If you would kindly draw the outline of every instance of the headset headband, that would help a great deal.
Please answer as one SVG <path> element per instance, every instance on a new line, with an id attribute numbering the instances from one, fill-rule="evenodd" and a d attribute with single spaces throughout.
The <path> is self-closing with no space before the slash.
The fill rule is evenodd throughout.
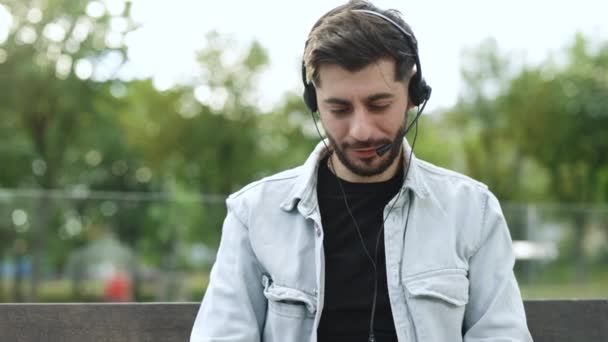
<path id="1" fill-rule="evenodd" d="M 414 53 L 414 59 L 416 68 L 416 72 L 410 81 L 409 88 L 409 93 L 410 101 L 417 106 L 429 100 L 431 93 L 431 88 L 422 77 L 422 70 L 418 53 L 417 41 L 412 32 L 409 32 L 386 15 L 371 10 L 361 9 L 354 9 L 350 11 L 352 12 L 364 13 L 378 17 L 386 21 L 392 25 L 402 33 L 408 46 Z M 305 62 L 303 60 L 302 65 L 302 78 L 304 85 L 304 89 L 303 98 L 306 105 L 312 112 L 316 112 L 318 108 L 316 96 L 316 90 L 311 80 L 307 79 Z"/>

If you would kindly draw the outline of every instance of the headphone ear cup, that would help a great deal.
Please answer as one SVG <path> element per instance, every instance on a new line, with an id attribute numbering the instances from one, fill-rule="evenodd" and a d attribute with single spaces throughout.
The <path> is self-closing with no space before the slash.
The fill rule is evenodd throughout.
<path id="1" fill-rule="evenodd" d="M 421 104 L 426 101 L 428 101 L 431 95 L 432 89 L 426 82 L 423 77 L 419 82 L 410 84 L 409 92 L 410 100 L 413 104 L 417 106 Z"/>
<path id="2" fill-rule="evenodd" d="M 317 112 L 318 110 L 317 104 L 316 91 L 313 84 L 306 84 L 304 88 L 303 97 L 304 102 L 311 112 Z"/>

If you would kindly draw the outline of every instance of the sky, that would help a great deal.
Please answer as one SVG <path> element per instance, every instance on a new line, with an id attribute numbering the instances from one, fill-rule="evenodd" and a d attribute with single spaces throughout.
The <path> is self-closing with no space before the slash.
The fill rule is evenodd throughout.
<path id="1" fill-rule="evenodd" d="M 128 37 L 132 74 L 137 77 L 153 77 L 160 89 L 196 74 L 198 69 L 195 59 L 195 52 L 203 47 L 206 33 L 214 29 L 237 40 L 235 49 L 244 50 L 254 38 L 269 52 L 270 66 L 263 74 L 259 82 L 262 108 L 269 108 L 280 100 L 286 91 L 301 91 L 300 66 L 304 43 L 311 27 L 322 14 L 347 0 L 308 0 L 302 1 L 280 0 L 133 0 L 133 17 L 142 27 Z M 395 8 L 402 12 L 404 18 L 412 27 L 418 39 L 423 76 L 433 88 L 433 94 L 427 108 L 432 110 L 453 105 L 459 96 L 462 85 L 460 74 L 462 50 L 477 47 L 484 38 L 493 37 L 497 40 L 500 51 L 516 55 L 517 63 L 538 64 L 552 54 L 558 53 L 573 40 L 575 32 L 581 32 L 597 41 L 608 41 L 608 0 L 579 0 L 575 1 L 553 0 L 512 0 L 508 1 L 476 0 L 431 0 L 417 1 L 377 0 L 373 3 L 382 8 Z M 124 0 L 102 0 L 111 6 Z"/>
<path id="2" fill-rule="evenodd" d="M 320 16 L 345 1 L 324 0 L 289 1 L 285 0 L 223 0 L 219 1 L 203 0 L 134 0 L 133 13 L 134 19 L 142 24 L 142 29 L 130 38 L 131 57 L 138 74 L 154 74 L 160 84 L 195 72 L 194 52 L 202 46 L 206 32 L 213 30 L 232 35 L 239 41 L 239 47 L 243 48 L 255 38 L 269 51 L 270 68 L 265 71 L 260 82 L 263 104 L 269 106 L 277 102 L 287 90 L 301 90 L 299 68 L 304 43 L 311 27 Z M 476 0 L 434 0 L 416 1 L 378 0 L 373 3 L 382 8 L 394 8 L 401 11 L 405 19 L 412 27 L 418 39 L 421 61 L 424 77 L 433 88 L 433 94 L 427 108 L 431 110 L 452 105 L 457 100 L 462 83 L 460 75 L 462 49 L 476 47 L 484 38 L 495 37 L 502 52 L 517 54 L 523 63 L 538 64 L 551 54 L 557 53 L 573 40 L 575 32 L 580 32 L 599 40 L 608 40 L 608 0 L 551 1 L 543 0 L 516 0 L 504 1 Z"/>

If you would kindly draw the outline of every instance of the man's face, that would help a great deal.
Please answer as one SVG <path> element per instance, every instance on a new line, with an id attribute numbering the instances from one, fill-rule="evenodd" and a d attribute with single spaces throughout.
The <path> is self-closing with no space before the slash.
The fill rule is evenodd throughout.
<path id="1" fill-rule="evenodd" d="M 378 156 L 375 150 L 379 147 L 394 141 L 404 132 L 406 122 L 405 114 L 408 107 L 407 84 L 395 80 L 395 62 L 390 59 L 381 59 L 356 72 L 351 72 L 336 64 L 322 65 L 319 69 L 320 84 L 317 88 L 317 97 L 321 119 L 327 135 L 334 149 L 336 158 L 332 159 L 335 168 L 344 170 L 347 174 L 339 173 L 343 177 L 352 181 L 365 182 L 385 180 L 391 177 L 402 148 L 401 139 L 384 156 Z"/>

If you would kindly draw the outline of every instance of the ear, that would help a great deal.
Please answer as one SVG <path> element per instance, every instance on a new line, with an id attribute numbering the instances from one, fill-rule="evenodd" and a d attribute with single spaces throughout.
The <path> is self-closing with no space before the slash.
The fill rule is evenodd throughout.
<path id="1" fill-rule="evenodd" d="M 416 106 L 408 97 L 408 102 L 406 112 L 409 112 L 412 108 L 416 107 Z"/>

